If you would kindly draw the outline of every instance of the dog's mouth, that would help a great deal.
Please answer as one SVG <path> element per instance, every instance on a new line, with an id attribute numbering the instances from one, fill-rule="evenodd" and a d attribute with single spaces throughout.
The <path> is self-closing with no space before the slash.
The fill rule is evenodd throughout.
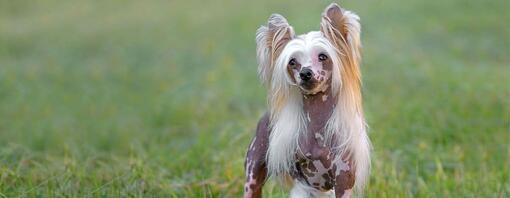
<path id="1" fill-rule="evenodd" d="M 317 79 L 313 78 L 308 81 L 300 81 L 298 84 L 298 86 L 301 92 L 306 95 L 314 95 L 322 92 L 326 92 L 328 89 L 331 82 L 331 80 L 325 79 Z"/>
<path id="2" fill-rule="evenodd" d="M 316 81 L 314 82 L 306 81 L 308 82 L 301 82 L 299 85 L 299 87 L 302 93 L 308 95 L 314 95 L 320 92 L 322 92 L 325 90 L 320 87 L 326 87 L 326 86 L 321 84 L 321 83 Z"/>
<path id="3" fill-rule="evenodd" d="M 317 85 L 318 83 L 310 81 L 302 81 L 299 86 L 300 86 L 301 89 L 305 91 L 310 91 L 314 89 Z"/>

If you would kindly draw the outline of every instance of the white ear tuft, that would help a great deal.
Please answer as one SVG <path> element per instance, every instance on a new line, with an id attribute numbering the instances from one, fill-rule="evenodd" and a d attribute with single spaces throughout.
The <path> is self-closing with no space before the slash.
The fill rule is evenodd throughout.
<path id="1" fill-rule="evenodd" d="M 274 62 L 278 56 L 285 45 L 289 41 L 294 37 L 294 32 L 293 28 L 289 25 L 286 19 L 282 16 L 278 14 L 272 14 L 268 20 L 267 26 L 262 26 L 258 29 L 256 33 L 257 53 L 258 65 L 259 63 L 258 70 L 259 76 L 262 82 L 267 86 L 270 82 L 271 76 L 274 66 Z"/>
<path id="2" fill-rule="evenodd" d="M 360 18 L 354 12 L 342 9 L 338 4 L 332 3 L 325 9 L 322 15 L 321 27 L 321 31 L 341 52 L 342 53 L 346 53 L 347 57 L 351 63 L 357 66 L 360 59 L 360 53 L 361 43 L 360 39 L 361 27 L 359 22 Z"/>

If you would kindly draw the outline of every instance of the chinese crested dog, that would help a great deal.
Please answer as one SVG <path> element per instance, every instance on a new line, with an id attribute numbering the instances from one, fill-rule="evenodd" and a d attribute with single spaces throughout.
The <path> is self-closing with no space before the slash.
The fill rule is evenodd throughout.
<path id="1" fill-rule="evenodd" d="M 360 63 L 360 30 L 359 17 L 354 13 L 344 9 L 333 3 L 326 8 L 322 15 L 320 30 L 297 36 L 285 18 L 278 14 L 271 15 L 266 26 L 260 27 L 256 33 L 257 52 L 259 77 L 267 89 L 269 110 L 258 123 L 256 134 L 249 147 L 245 163 L 246 181 L 244 188 L 244 197 L 261 197 L 263 186 L 268 176 L 280 178 L 284 181 L 291 181 L 293 186 L 289 197 L 348 197 L 353 190 L 359 195 L 368 177 L 370 166 L 370 142 L 366 132 L 366 126 L 362 106 Z"/>

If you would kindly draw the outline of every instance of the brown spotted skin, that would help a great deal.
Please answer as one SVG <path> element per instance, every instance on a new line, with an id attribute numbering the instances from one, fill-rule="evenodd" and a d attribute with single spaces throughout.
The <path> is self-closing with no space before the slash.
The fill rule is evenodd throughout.
<path id="1" fill-rule="evenodd" d="M 353 170 L 349 170 L 351 171 L 340 171 L 340 174 L 337 175 L 335 179 L 336 183 L 335 188 L 335 194 L 337 198 L 341 198 L 342 197 L 349 191 L 354 187 L 355 179 L 355 175 Z"/>
<path id="2" fill-rule="evenodd" d="M 322 129 L 325 125 L 330 116 L 336 101 L 331 94 L 329 88 L 325 91 L 314 95 L 303 95 L 303 106 L 309 120 L 306 134 L 300 140 L 300 148 L 301 152 L 296 152 L 296 170 L 290 174 L 293 178 L 302 182 L 321 191 L 326 191 L 334 189 L 336 197 L 342 197 L 346 191 L 352 189 L 354 185 L 354 170 L 350 166 L 347 170 L 332 162 L 336 157 L 325 139 Z M 269 115 L 266 113 L 259 121 L 256 134 L 251 143 L 247 153 L 245 164 L 246 176 L 246 180 L 244 188 L 245 198 L 254 197 L 261 197 L 263 186 L 267 177 L 266 156 L 269 140 L 270 129 L 269 128 Z M 351 160 L 347 159 L 346 164 L 351 165 Z"/>
<path id="3" fill-rule="evenodd" d="M 293 176 L 300 181 L 320 191 L 328 191 L 334 189 L 337 197 L 343 196 L 344 192 L 353 188 L 354 184 L 354 170 L 350 167 L 337 167 L 341 165 L 332 161 L 337 158 L 331 150 L 332 146 L 325 138 L 322 131 L 331 114 L 335 104 L 336 99 L 331 95 L 329 87 L 325 92 L 321 92 L 314 95 L 303 95 L 303 106 L 305 111 L 305 115 L 309 118 L 308 122 L 306 135 L 300 139 L 300 151 L 296 155 L 296 172 Z M 340 163 L 352 164 L 349 159 L 343 156 Z"/>
<path id="4" fill-rule="evenodd" d="M 258 124 L 256 134 L 251 143 L 248 149 L 245 164 L 246 177 L 246 181 L 244 187 L 244 197 L 249 198 L 253 197 L 254 198 L 262 197 L 262 188 L 265 182 L 267 175 L 267 171 L 265 159 L 268 146 L 270 129 L 269 131 L 269 115 L 267 112 L 260 120 Z"/>

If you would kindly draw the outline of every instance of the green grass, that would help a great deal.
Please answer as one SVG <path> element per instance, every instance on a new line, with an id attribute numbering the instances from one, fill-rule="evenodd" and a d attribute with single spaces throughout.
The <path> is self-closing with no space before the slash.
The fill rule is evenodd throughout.
<path id="1" fill-rule="evenodd" d="M 318 29 L 321 11 L 329 2 L 300 1 L 296 3 L 264 1 L 241 2 L 230 0 L 201 3 L 193 1 L 55 1 L 24 1 L 0 1 L 0 197 L 115 197 L 136 196 L 159 197 L 240 197 L 244 178 L 243 171 L 244 154 L 258 119 L 265 111 L 265 91 L 256 78 L 254 31 L 274 12 L 283 13 L 299 34 Z M 341 5 L 358 13 L 362 20 L 364 52 L 363 64 L 365 109 L 374 148 L 371 177 L 365 197 L 510 197 L 510 25 L 509 0 L 476 1 L 424 1 L 370 0 L 366 1 L 341 1 Z M 280 197 L 286 193 L 271 181 L 265 188 L 265 195 Z"/>

